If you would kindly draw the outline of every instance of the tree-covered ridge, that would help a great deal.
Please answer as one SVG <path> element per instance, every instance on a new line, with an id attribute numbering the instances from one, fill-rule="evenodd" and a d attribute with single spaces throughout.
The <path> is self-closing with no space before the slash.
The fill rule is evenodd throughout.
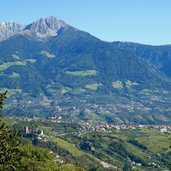
<path id="1" fill-rule="evenodd" d="M 66 85 L 69 87 L 85 87 L 90 84 L 101 84 L 101 89 L 111 91 L 113 90 L 112 82 L 119 81 L 123 82 L 122 88 L 126 87 L 125 82 L 128 80 L 139 84 L 139 87 L 166 87 L 170 82 L 160 71 L 164 72 L 168 77 L 170 58 L 170 46 L 157 47 L 140 45 L 138 44 L 117 42 L 112 44 L 112 43 L 102 41 L 87 33 L 74 28 L 57 19 L 54 17 L 47 17 L 49 18 L 39 20 L 27 26 L 22 33 L 15 35 L 4 41 L 0 42 L 0 72 L 1 70 L 0 77 L 2 77 L 2 87 L 7 86 L 7 88 L 16 87 L 32 93 L 36 91 L 46 93 L 46 86 L 54 82 L 60 84 L 61 86 Z M 13 77 L 5 78 L 14 72 L 18 74 L 16 78 Z M 89 70 L 94 71 L 94 74 L 81 74 Z M 48 38 L 39 35 L 48 35 L 53 32 L 52 36 L 47 36 Z M 25 33 L 30 30 L 30 35 Z M 158 68 L 157 68 L 152 64 L 157 64 Z M 24 78 L 27 84 L 23 82 Z M 12 81 L 12 85 L 8 83 Z M 143 58 L 136 58 L 139 56 Z M 33 87 L 33 81 L 35 86 Z"/>
<path id="2" fill-rule="evenodd" d="M 171 72 L 170 68 L 171 62 L 171 46 L 169 45 L 157 46 L 145 45 L 136 43 L 128 42 L 113 42 L 114 45 L 121 48 L 126 49 L 130 51 L 135 55 L 140 58 L 142 58 L 148 61 L 158 68 L 159 70 L 169 77 L 171 77 Z"/>
<path id="3" fill-rule="evenodd" d="M 171 109 L 170 106 L 171 100 L 170 96 L 171 92 L 171 79 L 168 73 L 170 72 L 170 46 L 159 47 L 143 46 L 132 44 L 128 47 L 120 45 L 102 41 L 88 33 L 69 27 L 67 30 L 59 32 L 57 36 L 44 39 L 39 39 L 33 34 L 18 34 L 0 43 L 0 78 L 1 82 L 0 89 L 9 89 L 10 102 L 5 108 L 5 114 L 12 115 L 17 115 L 40 116 L 38 117 L 48 116 L 58 111 L 59 114 L 65 114 L 69 117 L 109 121 L 122 123 L 131 122 L 144 124 L 169 123 L 171 117 L 170 113 Z M 64 112 L 61 112 L 55 107 L 60 106 Z M 168 70 L 165 73 L 164 69 Z M 84 112 L 84 117 L 81 116 Z M 76 108 L 78 110 L 71 110 Z"/>
<path id="4" fill-rule="evenodd" d="M 134 53 L 128 49 L 124 49 L 110 43 L 102 41 L 85 32 L 72 28 L 59 34 L 58 36 L 41 41 L 34 36 L 22 35 L 17 35 L 7 40 L 0 43 L 0 77 L 1 81 L 0 88 L 5 89 L 9 89 L 11 103 L 5 109 L 5 114 L 16 115 L 43 116 L 55 113 L 57 105 L 66 106 L 63 108 L 72 108 L 80 107 L 79 112 L 77 110 L 70 113 L 70 110 L 63 112 L 75 117 L 79 117 L 81 112 L 87 109 L 93 102 L 95 106 L 96 103 L 104 105 L 102 111 L 100 105 L 98 112 L 96 109 L 90 112 L 85 116 L 91 119 L 99 119 L 115 121 L 121 120 L 121 122 L 161 123 L 168 123 L 170 119 L 170 89 L 171 82 L 170 77 L 165 75 L 152 63 L 145 59 L 140 58 Z M 107 103 L 112 104 L 113 111 L 106 115 L 107 107 Z M 161 110 L 156 109 L 160 102 Z M 118 119 L 113 115 L 118 112 Z M 122 108 L 116 111 L 117 106 Z M 144 115 L 144 111 L 149 114 Z M 126 111 L 124 106 L 127 106 Z M 133 109 L 137 106 L 138 109 Z M 160 94 L 156 92 L 161 92 Z"/>
<path id="5" fill-rule="evenodd" d="M 126 49 L 124 50 L 121 48 L 106 42 L 101 41 L 87 33 L 72 28 L 59 35 L 57 37 L 42 41 L 32 36 L 18 35 L 0 43 L 0 69 L 1 71 L 0 76 L 2 81 L 1 87 L 10 88 L 16 88 L 21 89 L 25 92 L 30 92 L 33 96 L 37 92 L 47 94 L 51 94 L 46 87 L 54 83 L 59 86 L 54 89 L 59 91 L 59 87 L 66 86 L 72 88 L 74 87 L 83 88 L 90 84 L 100 84 L 97 90 L 104 92 L 107 88 L 108 92 L 114 91 L 118 88 L 113 87 L 113 82 L 120 81 L 122 82 L 122 87 L 125 91 L 127 87 L 126 82 L 129 80 L 136 83 L 136 87 L 140 88 L 149 87 L 167 87 L 170 83 L 168 79 L 163 75 L 151 64 L 146 61 L 139 58 L 132 52 Z"/>

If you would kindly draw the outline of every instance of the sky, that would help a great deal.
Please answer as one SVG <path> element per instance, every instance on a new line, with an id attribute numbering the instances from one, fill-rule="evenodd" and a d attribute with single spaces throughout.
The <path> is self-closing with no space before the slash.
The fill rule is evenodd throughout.
<path id="1" fill-rule="evenodd" d="M 171 0 L 0 0 L 0 22 L 9 21 L 14 21 L 25 25 L 30 23 L 40 18 L 45 18 L 49 16 L 54 16 L 65 21 L 67 23 L 81 30 L 83 30 L 103 40 L 112 42 L 113 41 L 128 41 L 141 43 L 146 44 L 156 45 L 171 44 Z"/>

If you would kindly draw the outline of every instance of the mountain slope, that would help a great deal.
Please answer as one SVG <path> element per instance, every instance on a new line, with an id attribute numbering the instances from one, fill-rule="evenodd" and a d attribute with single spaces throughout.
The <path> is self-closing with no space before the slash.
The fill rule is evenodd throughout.
<path id="1" fill-rule="evenodd" d="M 130 52 L 124 51 L 119 48 L 114 48 L 111 44 L 103 42 L 87 33 L 71 28 L 58 36 L 46 41 L 40 41 L 36 38 L 28 36 L 18 35 L 0 43 L 0 56 L 2 56 L 1 61 L 1 66 L 9 64 L 6 69 L 2 69 L 2 80 L 3 86 L 8 85 L 7 88 L 20 88 L 26 91 L 36 91 L 42 92 L 45 87 L 53 82 L 57 82 L 63 85 L 67 85 L 69 87 L 78 87 L 83 88 L 88 84 L 97 83 L 109 91 L 112 91 L 114 82 L 120 81 L 124 89 L 127 80 L 138 83 L 140 87 L 161 87 L 168 86 L 169 82 L 166 77 L 158 72 L 154 67 L 143 60 L 138 58 Z M 74 75 L 77 72 L 87 72 L 92 72 L 85 76 Z M 17 73 L 21 76 L 15 77 L 6 77 L 7 74 Z"/>
<path id="2" fill-rule="evenodd" d="M 149 119 L 149 122 L 154 122 L 157 120 L 164 122 L 169 120 L 164 115 L 170 111 L 169 105 L 171 99 L 164 98 L 170 95 L 170 90 L 171 80 L 168 74 L 163 71 L 160 66 L 160 60 L 157 65 L 154 60 L 147 60 L 144 52 L 144 56 L 136 53 L 130 47 L 124 47 L 117 43 L 110 43 L 102 41 L 86 32 L 81 31 L 58 20 L 53 17 L 45 19 L 41 19 L 25 27 L 25 29 L 6 40 L 0 42 L 0 89 L 9 89 L 12 105 L 16 107 L 12 112 L 10 107 L 6 108 L 10 113 L 20 115 L 24 113 L 31 115 L 47 115 L 55 113 L 58 105 L 65 106 L 66 112 L 70 117 L 75 117 L 112 120 L 118 122 L 123 121 L 140 122 L 146 118 L 145 121 Z M 91 104 L 95 105 L 98 104 L 100 109 L 86 110 Z M 150 116 L 157 112 L 158 115 L 162 113 L 161 119 Z M 111 110 L 109 113 L 107 105 L 112 104 Z M 159 102 L 162 107 L 160 110 L 157 109 Z M 79 109 L 72 112 L 73 107 Z M 102 108 L 99 104 L 105 105 Z M 160 53 L 160 48 L 156 50 Z M 117 112 L 120 115 L 116 116 Z M 143 112 L 148 115 L 142 114 Z"/>
<path id="3" fill-rule="evenodd" d="M 129 50 L 137 56 L 138 56 L 148 61 L 156 66 L 161 71 L 167 76 L 171 77 L 171 72 L 170 68 L 171 64 L 171 45 L 161 46 L 157 46 L 145 45 L 134 43 L 129 42 L 125 43 L 121 42 L 113 42 L 114 45 L 122 48 L 125 49 Z"/>
<path id="4" fill-rule="evenodd" d="M 144 84 L 148 84 L 148 86 L 154 82 L 158 84 L 166 83 L 163 76 L 160 76 L 160 73 L 157 72 L 153 66 L 149 64 L 145 61 L 137 58 L 134 54 L 130 53 L 126 50 L 124 52 L 121 48 L 114 47 L 109 43 L 103 42 L 97 39 L 86 33 L 78 31 L 73 31 L 72 29 L 67 31 L 67 32 L 52 40 L 53 44 L 54 50 L 52 49 L 53 53 L 59 54 L 59 59 L 61 55 L 63 59 L 67 54 L 67 60 L 69 60 L 68 64 L 70 64 L 70 70 L 93 69 L 97 70 L 99 74 L 99 78 L 109 85 L 114 81 L 119 80 L 124 81 L 129 80 L 140 83 Z M 76 55 L 79 56 L 81 57 L 77 59 Z M 90 66 L 86 66 L 87 62 Z M 79 59 L 79 66 L 77 64 Z"/>

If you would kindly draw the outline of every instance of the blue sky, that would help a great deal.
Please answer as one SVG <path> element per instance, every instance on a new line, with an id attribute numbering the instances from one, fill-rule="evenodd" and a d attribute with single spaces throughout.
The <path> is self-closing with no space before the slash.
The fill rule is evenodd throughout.
<path id="1" fill-rule="evenodd" d="M 28 24 L 35 20 L 41 17 L 54 16 L 58 18 L 63 20 L 69 24 L 82 30 L 86 31 L 103 40 L 108 41 L 131 41 L 140 43 L 157 45 L 162 44 L 171 44 L 171 0 L 2 0 L 0 4 L 0 22 L 5 21 L 15 21 L 24 24 Z"/>

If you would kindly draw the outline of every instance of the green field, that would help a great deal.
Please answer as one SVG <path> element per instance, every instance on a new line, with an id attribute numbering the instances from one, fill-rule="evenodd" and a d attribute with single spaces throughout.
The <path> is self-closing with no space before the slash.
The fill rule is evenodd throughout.
<path id="1" fill-rule="evenodd" d="M 116 89 L 122 89 L 123 87 L 123 85 L 121 81 L 118 80 L 114 82 L 113 81 L 112 86 Z"/>
<path id="2" fill-rule="evenodd" d="M 26 61 L 28 62 L 35 63 L 36 61 L 36 59 L 27 59 Z"/>
<path id="3" fill-rule="evenodd" d="M 7 62 L 0 65 L 0 71 L 6 70 L 8 68 L 14 65 L 26 65 L 26 62 L 24 61 L 18 61 L 14 62 Z"/>
<path id="4" fill-rule="evenodd" d="M 67 74 L 75 76 L 79 76 L 84 77 L 89 76 L 93 76 L 97 75 L 97 71 L 95 70 L 86 70 L 82 71 L 66 71 L 66 75 Z"/>
<path id="5" fill-rule="evenodd" d="M 55 58 L 56 56 L 55 55 L 50 53 L 46 51 L 41 51 L 41 53 L 40 54 L 49 58 Z"/>
<path id="6" fill-rule="evenodd" d="M 9 78 L 19 78 L 20 76 L 20 74 L 15 72 L 11 73 L 13 74 L 8 75 Z"/>
<path id="7" fill-rule="evenodd" d="M 12 54 L 12 58 L 19 60 L 20 58 L 21 57 L 15 54 Z"/>
<path id="8" fill-rule="evenodd" d="M 131 80 L 128 80 L 125 82 L 127 87 L 130 88 L 130 87 L 140 85 L 138 83 L 130 81 Z"/>
<path id="9" fill-rule="evenodd" d="M 100 85 L 103 85 L 101 84 L 94 83 L 92 84 L 87 84 L 85 87 L 85 88 L 90 89 L 94 91 L 96 91 Z"/>
<path id="10" fill-rule="evenodd" d="M 78 156 L 80 156 L 84 154 L 84 153 L 76 148 L 74 144 L 69 143 L 66 141 L 59 138 L 53 138 L 52 141 L 57 143 L 57 145 L 64 149 L 68 151 L 72 154 Z"/>
<path id="11" fill-rule="evenodd" d="M 125 145 L 127 150 L 132 152 L 134 155 L 139 157 L 143 159 L 145 159 L 147 156 L 147 154 L 137 147 L 136 147 L 133 145 L 129 143 L 126 143 Z"/>

